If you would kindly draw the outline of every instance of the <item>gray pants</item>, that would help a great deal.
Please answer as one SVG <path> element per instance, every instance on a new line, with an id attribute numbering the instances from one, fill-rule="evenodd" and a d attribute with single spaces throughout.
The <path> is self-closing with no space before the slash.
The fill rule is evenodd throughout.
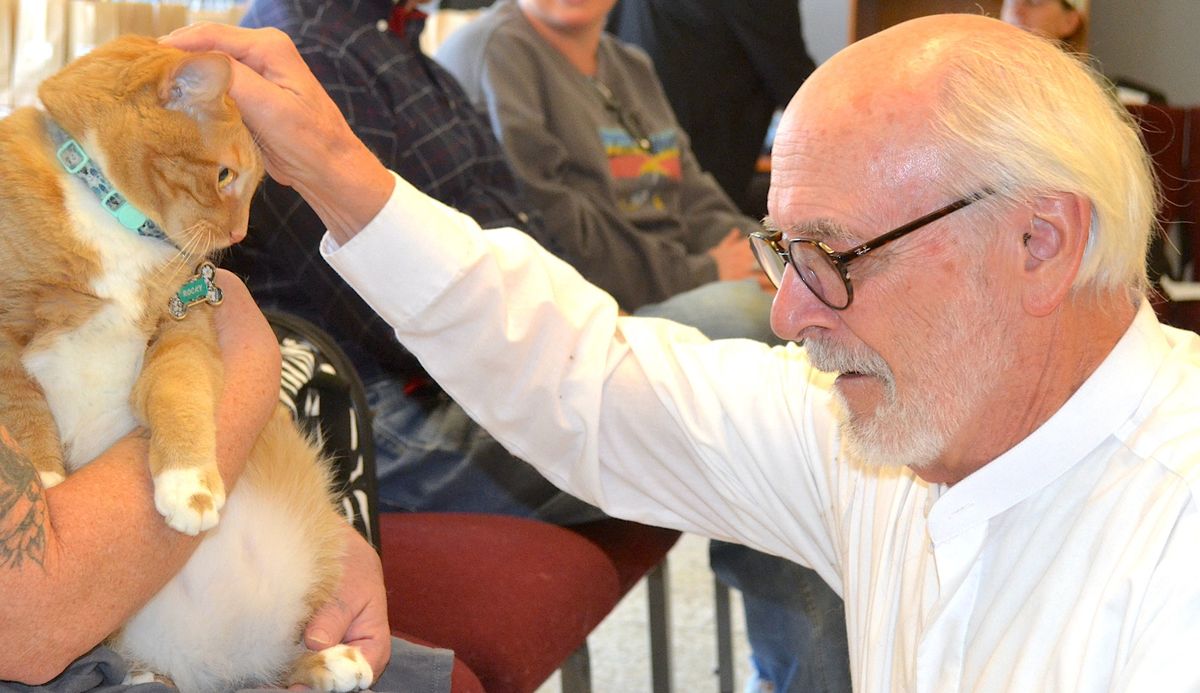
<path id="1" fill-rule="evenodd" d="M 151 683 L 129 686 L 121 684 L 126 674 L 126 663 L 112 650 L 101 645 L 76 661 L 56 678 L 41 686 L 30 686 L 16 683 L 0 682 L 0 691 L 51 693 L 176 693 L 174 688 L 158 683 Z M 453 656 L 450 650 L 428 648 L 401 640 L 393 637 L 390 663 L 372 689 L 384 693 L 449 693 Z"/>

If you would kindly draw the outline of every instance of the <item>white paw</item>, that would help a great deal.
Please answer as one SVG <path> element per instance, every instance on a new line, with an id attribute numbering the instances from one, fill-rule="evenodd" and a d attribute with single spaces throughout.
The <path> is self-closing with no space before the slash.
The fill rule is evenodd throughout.
<path id="1" fill-rule="evenodd" d="M 157 678 L 152 672 L 141 670 L 132 670 L 127 673 L 122 681 L 122 685 L 136 685 L 156 682 Z"/>
<path id="2" fill-rule="evenodd" d="M 214 468 L 185 467 L 164 470 L 154 477 L 156 507 L 171 528 L 189 535 L 196 535 L 215 526 L 219 518 L 218 514 L 225 501 L 224 489 Z"/>
<path id="3" fill-rule="evenodd" d="M 57 485 L 63 481 L 65 477 L 62 473 L 55 471 L 39 471 L 39 475 L 41 483 L 44 489 L 48 489 Z"/>
<path id="4" fill-rule="evenodd" d="M 350 645 L 339 644 L 320 651 L 324 659 L 324 667 L 313 672 L 313 686 L 319 690 L 343 693 L 368 688 L 374 679 L 372 668 L 362 655 L 358 648 Z"/>

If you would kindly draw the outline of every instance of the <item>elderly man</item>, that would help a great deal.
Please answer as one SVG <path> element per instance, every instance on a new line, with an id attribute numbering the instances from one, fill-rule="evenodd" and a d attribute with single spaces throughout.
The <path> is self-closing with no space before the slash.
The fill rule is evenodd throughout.
<path id="1" fill-rule="evenodd" d="M 322 249 L 431 371 L 490 430 L 557 483 L 617 515 L 746 543 L 813 567 L 845 597 L 853 684 L 867 691 L 1197 690 L 1200 670 L 1191 659 L 1200 636 L 1200 427 L 1200 338 L 1159 325 L 1144 298 L 1143 256 L 1155 199 L 1145 152 L 1121 110 L 1074 60 L 1040 38 L 985 17 L 955 15 L 914 20 L 852 45 L 815 72 L 788 107 L 776 143 L 769 208 L 778 236 L 760 241 L 761 258 L 781 284 L 772 315 L 776 332 L 805 345 L 773 348 L 738 340 L 711 341 L 665 321 L 619 317 L 615 303 L 516 231 L 481 231 L 469 218 L 430 201 L 373 163 L 279 37 L 202 27 L 174 37 L 178 46 L 222 48 L 243 59 L 234 94 L 266 141 L 272 171 L 304 192 L 331 227 Z"/>

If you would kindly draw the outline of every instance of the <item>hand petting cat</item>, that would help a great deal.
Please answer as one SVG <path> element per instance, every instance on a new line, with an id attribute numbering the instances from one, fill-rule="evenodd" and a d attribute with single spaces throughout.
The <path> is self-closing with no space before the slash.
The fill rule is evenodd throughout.
<path id="1" fill-rule="evenodd" d="M 391 194 L 395 179 L 355 135 L 332 100 L 306 66 L 288 35 L 274 29 L 253 30 L 215 24 L 201 23 L 177 30 L 160 40 L 165 44 L 191 51 L 217 50 L 235 58 L 233 79 L 229 94 L 237 105 L 246 124 L 263 150 L 267 172 L 278 182 L 295 188 L 318 214 L 339 244 L 347 241 L 379 212 Z"/>

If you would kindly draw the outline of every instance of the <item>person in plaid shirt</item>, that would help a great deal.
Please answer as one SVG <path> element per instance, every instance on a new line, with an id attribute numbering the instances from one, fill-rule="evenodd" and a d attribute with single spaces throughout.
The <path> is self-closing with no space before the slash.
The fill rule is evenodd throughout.
<path id="1" fill-rule="evenodd" d="M 523 461 L 510 455 L 427 377 L 415 359 L 394 338 L 392 329 L 321 259 L 317 247 L 326 227 L 296 191 L 267 179 L 252 204 L 248 239 L 234 247 L 224 266 L 242 276 L 260 304 L 300 315 L 328 330 L 348 354 L 365 383 L 372 412 L 381 510 L 495 512 L 569 525 L 605 517 L 600 511 L 558 490 Z M 241 22 L 246 27 L 274 27 L 286 33 L 358 135 L 386 165 L 432 197 L 475 218 L 484 228 L 508 226 L 523 229 L 554 251 L 554 239 L 544 232 L 538 213 L 527 205 L 487 122 L 472 108 L 455 79 L 419 50 L 423 15 L 410 7 L 416 3 L 385 0 L 255 0 Z"/>

